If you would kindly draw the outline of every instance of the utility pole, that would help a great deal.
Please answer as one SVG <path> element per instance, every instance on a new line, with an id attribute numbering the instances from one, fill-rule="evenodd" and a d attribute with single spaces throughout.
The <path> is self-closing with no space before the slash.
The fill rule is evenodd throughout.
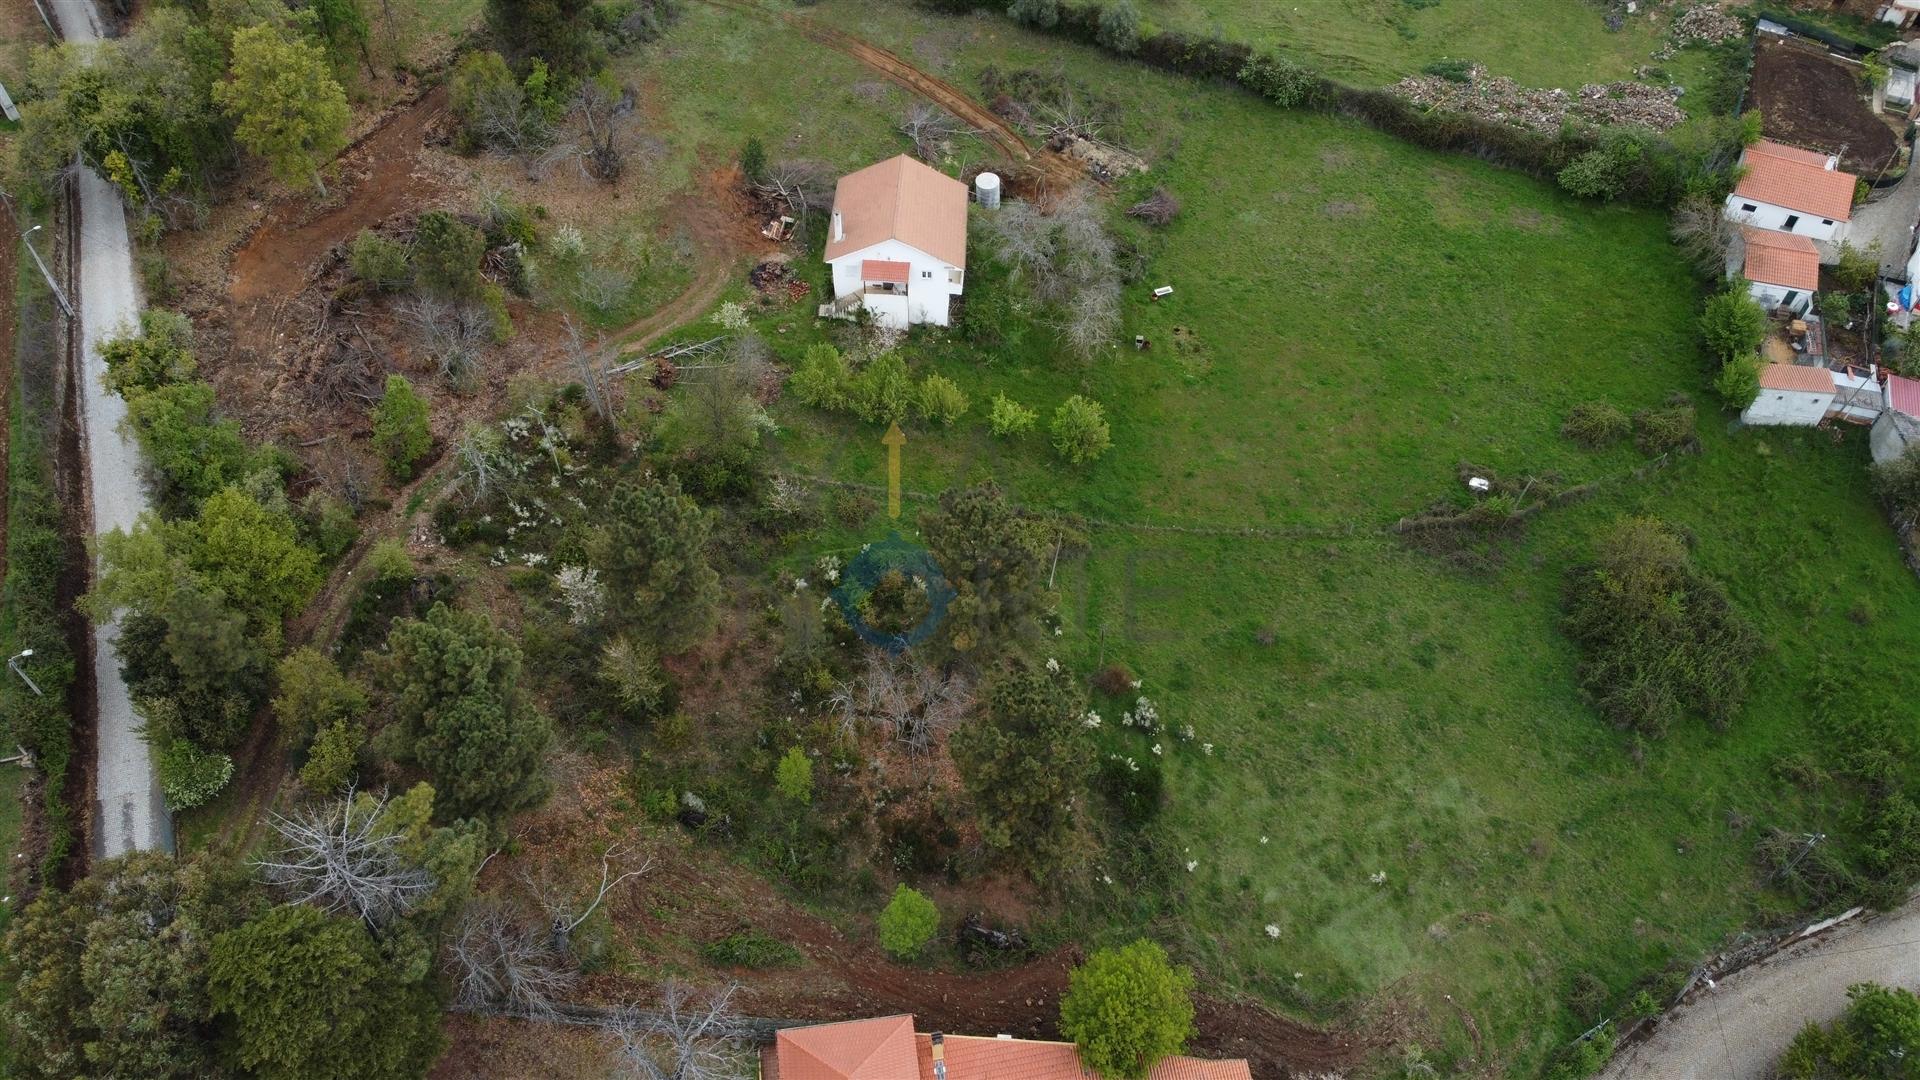
<path id="1" fill-rule="evenodd" d="M 24 671 L 17 662 L 24 658 L 30 658 L 34 651 L 30 648 L 21 651 L 8 659 L 7 666 L 13 673 L 20 677 L 37 696 L 44 697 L 43 692 Z"/>
<path id="2" fill-rule="evenodd" d="M 42 229 L 43 225 L 37 224 L 21 233 L 21 240 L 28 250 L 68 321 L 75 319 L 75 312 L 64 292 L 55 281 L 46 265 L 29 238 L 31 234 Z"/>

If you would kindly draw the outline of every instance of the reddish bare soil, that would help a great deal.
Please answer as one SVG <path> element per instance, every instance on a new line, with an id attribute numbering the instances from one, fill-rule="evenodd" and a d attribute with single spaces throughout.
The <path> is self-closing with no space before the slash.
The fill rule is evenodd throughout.
<path id="1" fill-rule="evenodd" d="M 1895 130 L 1872 111 L 1860 82 L 1859 68 L 1829 56 L 1824 49 L 1762 33 L 1758 38 L 1752 72 L 1750 108 L 1762 110 L 1764 134 L 1770 139 L 1841 156 L 1843 168 L 1871 180 L 1887 166 L 1899 148 Z"/>

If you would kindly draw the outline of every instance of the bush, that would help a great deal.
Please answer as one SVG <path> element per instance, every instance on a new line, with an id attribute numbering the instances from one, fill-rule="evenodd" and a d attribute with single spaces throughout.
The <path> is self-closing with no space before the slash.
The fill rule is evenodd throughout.
<path id="1" fill-rule="evenodd" d="M 432 446 L 428 406 L 402 375 L 392 374 L 387 377 L 383 395 L 372 411 L 372 435 L 374 448 L 382 457 L 392 478 L 399 483 L 413 478 L 416 464 Z"/>
<path id="2" fill-rule="evenodd" d="M 1761 364 L 1760 358 L 1756 355 L 1736 357 L 1725 362 L 1713 382 L 1714 390 L 1726 406 L 1736 411 L 1743 411 L 1757 399 L 1761 389 L 1759 379 Z"/>
<path id="3" fill-rule="evenodd" d="M 1663 409 L 1641 410 L 1635 413 L 1632 419 L 1637 447 L 1644 453 L 1658 455 L 1692 447 L 1696 444 L 1695 413 L 1691 405 L 1674 405 Z"/>
<path id="4" fill-rule="evenodd" d="M 1442 58 L 1429 63 L 1422 68 L 1423 73 L 1458 83 L 1470 83 L 1473 63 L 1467 60 L 1455 58 Z"/>
<path id="5" fill-rule="evenodd" d="M 996 394 L 991 403 L 989 417 L 989 428 L 993 435 L 1003 437 L 1025 434 L 1034 428 L 1037 422 L 1037 412 L 1002 394 Z"/>
<path id="6" fill-rule="evenodd" d="M 1061 1000 L 1060 1031 L 1077 1045 L 1082 1063 L 1101 1076 L 1138 1080 L 1163 1058 L 1180 1052 L 1194 1032 L 1193 975 L 1190 969 L 1173 965 L 1159 944 L 1143 939 L 1118 949 L 1101 949 L 1071 973 L 1069 987 Z"/>
<path id="7" fill-rule="evenodd" d="M 1164 803 L 1164 774 L 1157 757 L 1134 761 L 1131 768 L 1128 761 L 1109 757 L 1102 759 L 1096 779 L 1097 787 L 1122 824 L 1133 830 L 1145 828 L 1157 817 Z"/>
<path id="8" fill-rule="evenodd" d="M 937 908 L 930 899 L 904 884 L 898 886 L 878 919 L 879 938 L 883 948 L 896 959 L 911 960 L 919 957 L 938 930 L 940 917 Z"/>
<path id="9" fill-rule="evenodd" d="M 387 587 L 410 583 L 415 575 L 414 563 L 404 544 L 396 539 L 388 538 L 375 542 L 362 563 L 368 574 L 368 582 L 374 586 Z"/>
<path id="10" fill-rule="evenodd" d="M 717 966 L 761 970 L 797 967 L 804 963 L 804 956 L 793 946 L 755 930 L 744 930 L 705 944 L 702 948 L 702 955 L 708 962 Z"/>
<path id="11" fill-rule="evenodd" d="M 1699 321 L 1700 332 L 1713 356 L 1722 363 L 1756 353 L 1766 337 L 1768 325 L 1765 313 L 1759 304 L 1741 287 L 1736 284 L 1708 299 Z"/>
<path id="12" fill-rule="evenodd" d="M 371 229 L 363 229 L 355 238 L 349 256 L 349 266 L 354 277 L 382 292 L 397 292 L 409 286 L 413 278 L 410 248 Z"/>
<path id="13" fill-rule="evenodd" d="M 1312 104 L 1318 99 L 1324 85 L 1321 79 L 1307 68 L 1269 53 L 1263 53 L 1249 59 L 1238 73 L 1240 82 L 1249 89 L 1279 106 L 1289 108 Z"/>
<path id="14" fill-rule="evenodd" d="M 421 214 L 417 221 L 414 251 L 414 263 L 419 284 L 428 291 L 450 297 L 471 299 L 479 296 L 483 282 L 480 272 L 480 263 L 486 248 L 485 236 L 448 212 L 435 210 Z"/>
<path id="15" fill-rule="evenodd" d="M 749 137 L 744 144 L 739 160 L 743 176 L 748 183 L 758 183 L 766 177 L 768 162 L 764 147 L 759 137 Z"/>
<path id="16" fill-rule="evenodd" d="M 1631 431 L 1632 423 L 1628 416 L 1616 407 L 1607 402 L 1583 402 L 1574 406 L 1563 423 L 1561 432 L 1564 436 L 1588 449 L 1599 449 L 1609 446 L 1623 438 Z"/>
<path id="17" fill-rule="evenodd" d="M 358 768 L 359 754 L 366 740 L 365 727 L 357 721 L 338 720 L 321 729 L 308 749 L 308 758 L 299 773 L 300 781 L 308 790 L 317 794 L 331 794 L 344 789 L 354 778 Z"/>
<path id="18" fill-rule="evenodd" d="M 795 804 L 806 805 L 811 803 L 814 784 L 813 763 L 803 748 L 795 746 L 788 751 L 777 762 L 775 770 L 775 786 L 780 795 Z"/>
<path id="19" fill-rule="evenodd" d="M 1095 461 L 1108 450 L 1111 444 L 1110 432 L 1101 404 L 1079 395 L 1073 395 L 1058 407 L 1050 425 L 1053 443 L 1058 452 L 1075 465 Z"/>
<path id="20" fill-rule="evenodd" d="M 636 721 L 658 714 L 666 700 L 667 685 L 653 649 L 642 643 L 636 643 L 624 636 L 613 638 L 603 649 L 598 670 L 599 678 L 606 683 L 627 715 Z"/>
<path id="21" fill-rule="evenodd" d="M 809 347 L 786 387 L 803 405 L 826 410 L 841 410 L 850 407 L 850 386 L 852 375 L 840 351 L 830 344 L 819 344 Z"/>
<path id="22" fill-rule="evenodd" d="M 1786 1080 L 1836 1080 L 1840 1078 L 1882 1078 L 1900 1080 L 1915 1075 L 1915 1067 L 1908 1061 L 1920 1051 L 1920 999 L 1908 990 L 1861 982 L 1848 988 L 1849 1006 L 1841 1018 L 1825 1026 L 1810 1021 L 1794 1039 L 1779 1061 L 1778 1074 Z"/>
<path id="23" fill-rule="evenodd" d="M 172 737 L 157 749 L 156 771 L 169 808 L 176 811 L 190 809 L 204 804 L 225 788 L 233 773 L 233 760 L 225 754 L 203 752 L 185 737 Z"/>
<path id="24" fill-rule="evenodd" d="M 915 398 L 915 391 L 904 359 L 893 352 L 873 359 L 852 381 L 850 399 L 854 411 L 867 421 L 879 424 L 891 424 L 907 418 Z"/>
<path id="25" fill-rule="evenodd" d="M 192 329 L 190 321 L 183 315 L 151 307 L 141 313 L 139 334 L 114 338 L 101 345 L 100 351 L 106 370 L 103 381 L 107 389 L 130 401 L 149 390 L 186 382 L 194 378 L 197 366 L 192 349 Z"/>
<path id="26" fill-rule="evenodd" d="M 1583 652 L 1579 674 L 1587 698 L 1609 723 L 1655 737 L 1687 714 L 1700 714 L 1717 728 L 1725 727 L 1744 701 L 1751 664 L 1762 648 L 1757 631 L 1731 606 L 1719 585 L 1692 565 L 1681 538 L 1652 518 L 1626 518 L 1617 523 L 1597 541 L 1594 560 L 1571 571 L 1565 588 L 1566 614 L 1562 626 Z"/>
<path id="27" fill-rule="evenodd" d="M 1012 0 L 1007 9 L 1007 16 L 1016 22 L 1042 29 L 1050 29 L 1056 26 L 1060 19 L 1060 0 Z"/>
<path id="28" fill-rule="evenodd" d="M 942 375 L 935 373 L 926 376 L 919 388 L 917 407 L 921 418 L 946 426 L 951 426 L 968 410 L 970 403 L 968 397 L 954 381 Z"/>
<path id="29" fill-rule="evenodd" d="M 1594 149 L 1580 155 L 1559 171 L 1556 178 L 1561 187 L 1576 196 L 1611 201 L 1624 193 L 1626 188 L 1625 169 L 1612 153 L 1604 149 Z"/>
<path id="30" fill-rule="evenodd" d="M 1140 24 L 1139 15 L 1131 0 L 1107 0 L 1099 15 L 1096 39 L 1103 47 L 1122 54 L 1130 54 L 1138 50 Z"/>

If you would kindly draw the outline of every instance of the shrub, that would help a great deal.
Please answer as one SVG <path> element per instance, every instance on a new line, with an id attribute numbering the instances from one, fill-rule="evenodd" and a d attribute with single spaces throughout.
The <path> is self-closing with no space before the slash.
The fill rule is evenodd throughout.
<path id="1" fill-rule="evenodd" d="M 1123 825 L 1136 831 L 1147 826 L 1156 818 L 1164 803 L 1164 775 L 1158 759 L 1153 757 L 1134 761 L 1130 767 L 1129 761 L 1110 757 L 1102 759 L 1096 779 L 1098 789 Z"/>
<path id="2" fill-rule="evenodd" d="M 1180 213 L 1181 205 L 1177 198 L 1163 187 L 1156 187 L 1148 197 L 1130 206 L 1127 211 L 1128 215 L 1158 226 L 1166 226 Z"/>
<path id="3" fill-rule="evenodd" d="M 328 794 L 340 791 L 350 783 L 357 772 L 359 755 L 366 738 L 365 728 L 359 721 L 341 720 L 330 724 L 320 730 L 308 750 L 308 758 L 299 773 L 301 783 L 310 791 L 320 794 Z"/>
<path id="4" fill-rule="evenodd" d="M 1736 411 L 1743 411 L 1756 400 L 1761 390 L 1759 379 L 1761 364 L 1758 355 L 1736 357 L 1725 362 L 1713 382 L 1714 390 L 1726 406 Z"/>
<path id="5" fill-rule="evenodd" d="M 197 366 L 192 350 L 192 326 L 184 315 L 151 307 L 140 315 L 140 331 L 137 335 L 116 337 L 103 344 L 99 349 L 106 369 L 103 381 L 107 389 L 130 401 L 149 390 L 193 380 Z"/>
<path id="6" fill-rule="evenodd" d="M 1139 1080 L 1165 1056 L 1179 1053 L 1194 1032 L 1193 973 L 1187 968 L 1173 965 L 1160 945 L 1141 938 L 1126 947 L 1099 950 L 1071 973 L 1069 987 L 1061 1000 L 1060 1032 L 1077 1045 L 1082 1063 L 1101 1076 Z"/>
<path id="7" fill-rule="evenodd" d="M 1112 697 L 1116 697 L 1133 693 L 1136 680 L 1133 671 L 1123 664 L 1116 663 L 1107 665 L 1094 674 L 1091 680 L 1092 685 L 1098 693 Z"/>
<path id="8" fill-rule="evenodd" d="M 368 580 L 373 585 L 385 587 L 412 582 L 415 575 L 415 566 L 404 544 L 397 539 L 387 538 L 376 542 L 369 551 L 363 564 L 368 573 Z"/>
<path id="9" fill-rule="evenodd" d="M 1579 197 L 1611 201 L 1625 193 L 1627 181 L 1624 168 L 1612 152 L 1604 149 L 1594 149 L 1581 154 L 1558 172 L 1556 179 L 1563 189 Z"/>
<path id="10" fill-rule="evenodd" d="M 1007 9 L 1007 16 L 1017 22 L 1043 29 L 1050 29 L 1058 24 L 1060 17 L 1060 0 L 1012 0 Z"/>
<path id="11" fill-rule="evenodd" d="M 1454 58 L 1441 58 L 1425 65 L 1422 69 L 1423 73 L 1458 83 L 1470 83 L 1473 63 L 1469 60 Z"/>
<path id="12" fill-rule="evenodd" d="M 384 460 L 390 476 L 398 482 L 409 480 L 414 474 L 416 464 L 429 450 L 432 440 L 429 424 L 428 406 L 403 376 L 394 373 L 387 378 L 383 395 L 372 411 L 372 439 L 374 447 Z"/>
<path id="13" fill-rule="evenodd" d="M 1632 423 L 1628 416 L 1616 407 L 1607 402 L 1583 402 L 1574 406 L 1563 423 L 1561 432 L 1564 436 L 1588 449 L 1599 449 L 1611 445 L 1626 436 L 1632 428 Z"/>
<path id="14" fill-rule="evenodd" d="M 767 156 L 761 140 L 756 136 L 746 140 L 739 158 L 742 175 L 748 183 L 757 183 L 765 178 L 768 166 Z"/>
<path id="15" fill-rule="evenodd" d="M 643 719 L 657 714 L 665 703 L 667 685 L 654 651 L 644 644 L 637 644 L 625 636 L 613 638 L 603 649 L 598 670 L 599 677 L 606 683 L 625 712 L 632 719 Z"/>
<path id="16" fill-rule="evenodd" d="M 421 214 L 417 221 L 414 251 L 414 263 L 419 284 L 428 291 L 455 298 L 476 298 L 481 291 L 480 262 L 485 253 L 486 241 L 481 232 L 447 212 L 436 210 Z"/>
<path id="17" fill-rule="evenodd" d="M 1004 437 L 1024 434 L 1032 430 L 1037 422 L 1037 412 L 1002 394 L 997 393 L 991 403 L 989 417 L 989 428 L 993 435 Z"/>
<path id="18" fill-rule="evenodd" d="M 1249 59 L 1238 73 L 1241 84 L 1279 106 L 1289 108 L 1308 105 L 1316 101 L 1323 87 L 1321 79 L 1307 68 L 1269 53 L 1262 53 Z"/>
<path id="19" fill-rule="evenodd" d="M 1131 54 L 1139 48 L 1140 17 L 1131 0 L 1107 0 L 1099 15 L 1096 39 L 1100 45 L 1118 53 Z"/>
<path id="20" fill-rule="evenodd" d="M 410 251 L 407 246 L 370 229 L 363 229 L 355 238 L 349 256 L 349 265 L 353 276 L 379 291 L 392 292 L 402 290 L 411 284 L 413 276 Z"/>
<path id="21" fill-rule="evenodd" d="M 1865 250 L 1843 241 L 1838 252 L 1836 262 L 1828 271 L 1835 283 L 1845 293 L 1855 293 L 1864 292 L 1870 289 L 1879 276 L 1879 247 L 1877 242 Z"/>
<path id="22" fill-rule="evenodd" d="M 280 661 L 276 673 L 278 692 L 272 703 L 281 726 L 303 741 L 316 737 L 323 730 L 343 721 L 360 719 L 368 707 L 366 692 L 360 684 L 342 674 L 334 661 L 318 649 L 308 646 L 296 650 Z"/>
<path id="23" fill-rule="evenodd" d="M 919 388 L 917 407 L 921 418 L 946 426 L 952 426 L 967 410 L 970 404 L 968 397 L 954 381 L 942 375 L 935 373 L 926 376 Z"/>
<path id="24" fill-rule="evenodd" d="M 1849 1005 L 1842 1017 L 1828 1025 L 1809 1022 L 1794 1039 L 1779 1061 L 1778 1074 L 1786 1080 L 1827 1080 L 1831 1078 L 1905 1078 L 1914 1075 L 1906 1060 L 1920 1051 L 1920 999 L 1908 990 L 1861 982 L 1848 988 Z"/>
<path id="25" fill-rule="evenodd" d="M 788 751 L 777 762 L 775 770 L 775 786 L 781 796 L 794 803 L 804 805 L 811 804 L 814 784 L 813 763 L 803 748 L 795 746 Z"/>
<path id="26" fill-rule="evenodd" d="M 818 344 L 809 347 L 786 387 L 803 405 L 827 410 L 841 410 L 849 407 L 851 373 L 840 351 L 830 344 Z"/>
<path id="27" fill-rule="evenodd" d="M 1722 363 L 1757 352 L 1767 333 L 1767 318 L 1761 306 L 1737 283 L 1711 297 L 1707 302 L 1699 321 L 1700 332 L 1713 356 Z"/>
<path id="28" fill-rule="evenodd" d="M 1696 441 L 1695 425 L 1696 419 L 1693 407 L 1682 404 L 1659 409 L 1640 410 L 1632 416 L 1636 446 L 1645 453 L 1659 455 L 1693 446 Z"/>
<path id="29" fill-rule="evenodd" d="M 887 424 L 906 419 L 914 402 L 915 392 L 904 359 L 892 352 L 871 360 L 852 381 L 850 399 L 853 409 L 864 419 L 872 423 Z"/>
<path id="30" fill-rule="evenodd" d="M 897 959 L 910 960 L 918 958 L 939 928 L 939 913 L 932 901 L 906 884 L 898 885 L 878 919 L 879 939 L 884 949 Z"/>
<path id="31" fill-rule="evenodd" d="M 794 946 L 755 930 L 744 930 L 705 944 L 702 948 L 702 955 L 708 962 L 717 966 L 742 968 L 757 970 L 798 967 L 804 962 L 804 957 Z"/>
<path id="32" fill-rule="evenodd" d="M 1593 561 L 1571 571 L 1565 588 L 1566 614 L 1562 626 L 1582 651 L 1579 677 L 1588 699 L 1609 723 L 1657 737 L 1686 714 L 1701 714 L 1716 727 L 1725 727 L 1744 700 L 1750 667 L 1761 649 L 1759 634 L 1730 604 L 1720 586 L 1692 565 L 1682 540 L 1659 521 L 1645 517 L 1621 519 L 1598 540 Z"/>
<path id="33" fill-rule="evenodd" d="M 204 804 L 220 792 L 230 780 L 233 770 L 233 760 L 225 754 L 203 752 L 185 737 L 172 737 L 157 749 L 156 771 L 169 808 L 176 811 L 190 809 Z"/>
<path id="34" fill-rule="evenodd" d="M 1050 429 L 1054 446 L 1060 454 L 1074 464 L 1090 463 L 1104 454 L 1111 445 L 1110 431 L 1101 404 L 1079 395 L 1073 395 L 1059 406 L 1051 422 Z"/>

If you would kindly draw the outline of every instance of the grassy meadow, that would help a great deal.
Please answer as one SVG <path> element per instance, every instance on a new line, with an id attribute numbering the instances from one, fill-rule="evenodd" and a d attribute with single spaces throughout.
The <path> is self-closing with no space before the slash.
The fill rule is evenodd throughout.
<path id="1" fill-rule="evenodd" d="M 1180 81 L 1019 30 L 998 17 L 939 18 L 909 6 L 826 0 L 807 13 L 888 47 L 976 93 L 983 67 L 1055 69 L 1117 108 L 1116 138 L 1145 153 L 1186 209 L 1168 230 L 1147 236 L 1148 280 L 1129 289 L 1126 334 L 1148 333 L 1157 348 L 1076 363 L 1041 333 L 991 356 L 930 336 L 907 345 L 916 371 L 943 370 L 976 404 L 955 429 L 909 431 L 905 482 L 921 494 L 992 476 L 1026 502 L 1099 518 L 1090 553 L 1062 563 L 1063 662 L 1130 664 L 1170 725 L 1195 727 L 1196 743 L 1169 745 L 1165 837 L 1054 927 L 1094 942 L 1153 932 L 1223 985 L 1246 989 L 1300 1014 L 1332 1018 L 1366 1001 L 1411 1001 L 1429 1017 L 1429 1050 L 1468 1053 L 1467 1013 L 1497 1060 L 1522 1073 L 1592 1021 L 1564 1005 L 1575 976 L 1596 975 L 1617 993 L 1670 961 L 1685 965 L 1735 931 L 1788 913 L 1757 888 L 1749 854 L 1759 828 L 1819 829 L 1845 810 L 1773 780 L 1769 765 L 1787 752 L 1827 753 L 1802 728 L 1807 693 L 1819 672 L 1889 654 L 1920 631 L 1920 593 L 1868 491 L 1861 433 L 1731 432 L 1709 393 L 1692 326 L 1699 293 L 1652 213 L 1578 203 L 1533 179 L 1403 145 L 1359 125 L 1272 109 L 1244 94 Z M 1642 512 L 1678 524 L 1773 646 L 1757 668 L 1752 702 L 1728 733 L 1684 725 L 1636 759 L 1579 699 L 1573 650 L 1557 631 L 1559 584 L 1603 525 Z M 870 72 L 769 22 L 693 4 L 666 39 L 642 54 L 676 181 L 759 134 L 770 150 L 853 166 L 905 148 L 890 129 L 905 100 Z M 1152 0 L 1147 13 L 1302 39 L 1308 26 L 1351 22 L 1349 75 L 1387 80 L 1438 54 L 1505 59 L 1516 79 L 1543 82 L 1624 74 L 1653 44 L 1642 34 L 1606 35 L 1591 4 L 1552 0 L 1523 20 L 1462 0 L 1422 8 L 1381 0 L 1358 19 L 1317 3 L 1259 21 L 1280 5 Z M 1402 547 L 1379 528 L 1459 492 L 1456 462 L 1607 484 L 1594 499 L 1545 513 L 1489 568 L 1465 571 Z M 1659 404 L 1678 391 L 1698 402 L 1704 452 L 1636 480 L 1633 448 L 1586 453 L 1556 433 L 1574 403 L 1604 399 L 1628 410 Z M 1116 445 L 1092 467 L 1062 465 L 1040 435 L 999 443 L 985 434 L 985 402 L 1001 390 L 1043 413 L 1076 391 L 1106 403 Z M 783 404 L 777 466 L 861 482 L 885 478 L 877 428 Z M 1896 666 L 1852 682 L 1863 703 L 1891 705 L 1920 688 Z M 1129 702 L 1101 701 L 1108 752 L 1146 755 L 1149 741 L 1112 723 Z M 816 334 L 798 308 L 765 321 L 794 328 L 775 345 L 790 354 Z M 1545 37 L 1564 28 L 1565 48 L 1549 55 L 1505 34 Z M 1240 525 L 1298 534 L 1216 535 L 1205 530 Z M 1200 348 L 1176 357 L 1174 328 L 1192 332 Z M 1147 286 L 1175 285 L 1168 302 L 1146 304 Z"/>

